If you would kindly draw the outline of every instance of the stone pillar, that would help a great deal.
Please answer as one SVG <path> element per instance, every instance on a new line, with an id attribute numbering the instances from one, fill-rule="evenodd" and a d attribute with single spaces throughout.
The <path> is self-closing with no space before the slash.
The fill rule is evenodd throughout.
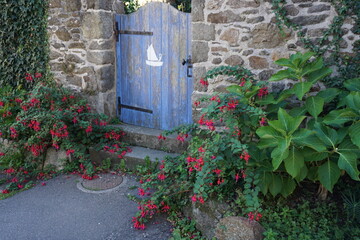
<path id="1" fill-rule="evenodd" d="M 64 86 L 72 89 L 81 93 L 89 100 L 91 105 L 99 112 L 107 114 L 111 117 L 115 117 L 116 111 L 116 55 L 114 29 L 114 14 L 119 13 L 124 13 L 123 8 L 123 3 L 118 0 L 49 0 L 49 17 L 50 53 L 50 65 L 56 81 Z"/>

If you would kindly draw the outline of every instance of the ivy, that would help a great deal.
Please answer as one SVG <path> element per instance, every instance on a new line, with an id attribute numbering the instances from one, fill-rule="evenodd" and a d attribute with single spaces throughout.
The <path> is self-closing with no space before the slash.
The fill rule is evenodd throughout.
<path id="1" fill-rule="evenodd" d="M 3 86 L 8 84 L 14 87 L 21 85 L 26 87 L 25 73 L 46 72 L 48 64 L 48 48 L 47 25 L 47 12 L 48 2 L 41 0 L 0 0 L 0 60 L 0 85 Z"/>
<path id="2" fill-rule="evenodd" d="M 295 31 L 305 48 L 313 52 L 318 56 L 322 56 L 326 53 L 332 53 L 326 60 L 327 66 L 334 66 L 337 68 L 339 75 L 335 77 L 329 77 L 323 80 L 328 87 L 337 87 L 342 86 L 345 80 L 356 77 L 360 75 L 360 69 L 359 65 L 360 61 L 359 47 L 359 43 L 357 42 L 354 47 L 354 56 L 350 57 L 340 53 L 340 45 L 343 40 L 343 32 L 342 27 L 347 17 L 351 17 L 355 22 L 352 32 L 355 34 L 360 34 L 360 1 L 344 0 L 332 0 L 331 2 L 337 13 L 329 27 L 323 34 L 321 38 L 315 40 L 304 35 L 306 35 L 303 27 L 294 23 L 288 18 L 285 6 L 288 2 L 285 0 L 273 0 L 272 2 L 276 20 L 276 24 L 282 33 L 285 26 Z"/>

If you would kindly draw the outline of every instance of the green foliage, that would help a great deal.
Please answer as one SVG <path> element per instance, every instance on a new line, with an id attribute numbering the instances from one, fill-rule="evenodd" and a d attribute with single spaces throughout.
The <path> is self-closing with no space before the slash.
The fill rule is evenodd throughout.
<path id="1" fill-rule="evenodd" d="M 139 0 L 124 0 L 125 12 L 126 14 L 130 14 L 137 11 L 140 7 L 140 5 L 138 1 Z"/>
<path id="2" fill-rule="evenodd" d="M 191 0 L 175 0 L 173 4 L 172 2 L 172 5 L 181 11 L 184 12 L 190 13 L 191 11 Z"/>
<path id="3" fill-rule="evenodd" d="M 347 221 L 340 218 L 339 214 L 342 210 L 340 206 L 333 202 L 319 202 L 312 203 L 307 200 L 302 199 L 295 204 L 288 204 L 284 202 L 278 202 L 274 204 L 268 203 L 264 205 L 263 218 L 262 224 L 266 230 L 264 240 L 292 240 L 306 240 L 319 239 L 330 240 L 336 239 L 340 240 L 345 239 L 360 239 L 360 232 L 356 225 L 351 223 L 351 221 Z"/>
<path id="4" fill-rule="evenodd" d="M 27 88 L 31 87 L 25 79 L 25 73 L 30 73 L 41 72 L 46 73 L 48 65 L 48 50 L 47 25 L 47 14 L 48 2 L 41 0 L 31 0 L 27 1 L 23 0 L 16 1 L 12 0 L 0 0 L 0 60 L 0 86 L 10 85 L 12 87 L 16 87 L 20 85 Z"/>

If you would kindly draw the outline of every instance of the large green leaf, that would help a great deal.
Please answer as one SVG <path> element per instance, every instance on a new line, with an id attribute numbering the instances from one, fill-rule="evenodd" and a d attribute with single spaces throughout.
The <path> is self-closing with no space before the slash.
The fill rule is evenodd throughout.
<path id="1" fill-rule="evenodd" d="M 307 112 L 306 106 L 301 106 L 303 107 L 296 107 L 292 108 L 289 112 L 290 115 L 294 117 L 301 115 L 305 115 L 308 111 Z"/>
<path id="2" fill-rule="evenodd" d="M 345 123 L 350 121 L 354 121 L 357 116 L 357 114 L 351 110 L 349 109 L 342 109 L 340 110 L 334 110 L 330 112 L 326 117 L 325 115 L 323 122 L 328 125 L 330 125 L 336 127 L 340 127 Z"/>
<path id="3" fill-rule="evenodd" d="M 326 159 L 329 155 L 329 153 L 324 151 L 325 152 L 319 152 L 314 150 L 310 148 L 304 147 L 306 148 L 302 149 L 302 153 L 304 157 L 305 162 L 313 162 L 320 161 Z"/>
<path id="4" fill-rule="evenodd" d="M 243 88 L 237 85 L 232 85 L 228 87 L 225 89 L 231 93 L 240 94 L 241 94 L 243 89 Z"/>
<path id="5" fill-rule="evenodd" d="M 294 180 L 288 177 L 284 177 L 283 179 L 282 177 L 282 184 L 281 195 L 286 198 L 287 197 L 294 192 L 295 188 L 296 188 L 296 184 Z"/>
<path id="6" fill-rule="evenodd" d="M 350 91 L 360 91 L 360 78 L 353 78 L 355 79 L 350 79 L 344 82 L 344 84 L 345 88 L 346 88 Z"/>
<path id="7" fill-rule="evenodd" d="M 319 92 L 316 96 L 323 98 L 325 103 L 328 103 L 332 101 L 335 97 L 339 95 L 340 91 L 339 89 L 333 88 L 329 88 Z"/>
<path id="8" fill-rule="evenodd" d="M 360 92 L 350 92 L 350 93 L 345 99 L 345 105 L 354 110 L 358 113 L 360 113 Z"/>
<path id="9" fill-rule="evenodd" d="M 349 128 L 349 134 L 353 143 L 358 147 L 360 148 L 360 123 L 359 121 L 357 122 L 351 126 Z"/>
<path id="10" fill-rule="evenodd" d="M 272 160 L 272 164 L 274 168 L 274 172 L 278 168 L 284 159 L 288 157 L 289 153 L 290 139 L 286 138 L 285 138 L 278 141 L 278 146 L 273 150 L 271 154 Z"/>
<path id="11" fill-rule="evenodd" d="M 271 179 L 270 185 L 269 186 L 269 190 L 270 192 L 274 197 L 281 192 L 283 186 L 281 185 L 283 185 L 281 177 L 275 174 L 272 174 Z"/>
<path id="12" fill-rule="evenodd" d="M 314 181 L 318 180 L 318 167 L 314 166 L 313 166 L 308 169 L 307 178 L 308 179 L 312 181 Z"/>
<path id="13" fill-rule="evenodd" d="M 308 173 L 308 169 L 306 165 L 304 165 L 301 169 L 299 175 L 295 178 L 297 182 L 299 182 L 303 181 L 306 177 Z"/>
<path id="14" fill-rule="evenodd" d="M 313 84 L 310 82 L 301 82 L 297 83 L 293 86 L 294 92 L 298 99 L 301 100 L 302 100 L 303 96 L 308 92 L 309 92 Z"/>
<path id="15" fill-rule="evenodd" d="M 340 157 L 339 156 L 338 164 L 339 168 L 345 170 L 349 175 L 352 179 L 356 180 L 360 180 L 359 177 L 359 173 L 360 173 L 357 167 L 358 165 L 358 161 L 357 154 L 352 152 L 344 151 L 339 150 L 337 153 L 338 153 Z"/>
<path id="16" fill-rule="evenodd" d="M 304 163 L 304 157 L 301 152 L 296 149 L 295 146 L 291 146 L 290 149 L 288 157 L 284 159 L 285 168 L 289 175 L 290 175 L 294 178 L 295 178 L 299 175 L 301 170 L 305 164 Z"/>
<path id="17" fill-rule="evenodd" d="M 275 64 L 282 66 L 289 67 L 295 69 L 296 67 L 292 62 L 290 59 L 282 58 L 280 59 L 276 61 L 275 60 Z"/>
<path id="18" fill-rule="evenodd" d="M 310 97 L 306 99 L 305 105 L 307 110 L 313 117 L 317 118 L 319 114 L 323 111 L 324 101 L 324 99 L 320 97 L 316 96 L 314 97 Z"/>
<path id="19" fill-rule="evenodd" d="M 294 94 L 294 90 L 292 89 L 287 89 L 283 91 L 282 91 L 277 100 L 276 99 L 276 103 L 279 103 L 286 99 L 290 97 Z"/>
<path id="20" fill-rule="evenodd" d="M 302 70 L 301 75 L 302 77 L 313 72 L 322 68 L 323 66 L 323 60 L 321 57 L 316 59 L 312 62 L 307 64 Z"/>
<path id="21" fill-rule="evenodd" d="M 278 72 L 272 75 L 270 79 L 268 80 L 271 81 L 279 81 L 287 78 L 292 79 L 296 79 L 296 76 L 294 71 L 290 69 L 284 69 L 286 70 L 281 70 Z"/>
<path id="22" fill-rule="evenodd" d="M 270 121 L 268 122 L 270 126 L 280 132 L 284 135 L 290 135 L 297 130 L 301 123 L 305 118 L 305 116 L 293 117 L 288 114 L 285 109 L 280 108 L 278 111 L 278 120 Z"/>
<path id="23" fill-rule="evenodd" d="M 265 196 L 268 193 L 269 187 L 272 180 L 272 174 L 268 172 L 266 172 L 264 171 L 260 176 L 260 181 L 258 185 L 260 189 L 260 190 Z"/>
<path id="24" fill-rule="evenodd" d="M 323 125 L 323 124 L 316 122 L 314 125 L 315 128 L 314 129 L 315 133 L 317 136 L 326 146 L 331 147 L 334 149 L 338 142 L 338 135 L 336 131 L 336 130 L 333 129 Z"/>
<path id="25" fill-rule="evenodd" d="M 311 57 L 315 56 L 315 53 L 310 51 L 308 52 L 307 52 L 303 54 L 300 53 L 294 54 L 298 56 L 296 57 L 300 60 L 299 63 L 298 67 L 304 67 L 307 62 Z"/>
<path id="26" fill-rule="evenodd" d="M 306 146 L 320 152 L 326 151 L 326 147 L 322 141 L 316 136 L 315 131 L 313 131 L 306 129 L 299 129 L 301 130 L 295 132 L 292 137 L 292 141 L 296 144 L 300 146 Z"/>
<path id="27" fill-rule="evenodd" d="M 327 67 L 324 67 L 311 73 L 306 76 L 307 80 L 313 84 L 327 76 L 331 74 L 333 71 L 332 69 Z"/>
<path id="28" fill-rule="evenodd" d="M 279 144 L 278 143 L 279 140 L 284 138 L 280 133 L 270 126 L 265 126 L 257 129 L 256 134 L 260 137 L 260 141 L 258 146 L 261 150 L 262 149 L 270 147 L 275 147 Z"/>
<path id="29" fill-rule="evenodd" d="M 331 192 L 332 192 L 334 186 L 337 182 L 341 174 L 341 172 L 339 168 L 333 161 L 329 160 L 322 165 L 318 168 L 318 178 L 320 182 L 325 188 Z"/>

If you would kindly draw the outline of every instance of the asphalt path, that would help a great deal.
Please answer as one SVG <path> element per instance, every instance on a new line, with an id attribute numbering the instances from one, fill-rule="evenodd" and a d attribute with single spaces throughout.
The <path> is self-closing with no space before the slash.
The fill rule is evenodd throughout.
<path id="1" fill-rule="evenodd" d="M 77 176 L 60 176 L 46 182 L 45 186 L 39 184 L 33 188 L 23 192 L 4 200 L 0 200 L 0 240 L 137 240 L 142 239 L 157 240 L 168 239 L 171 235 L 171 226 L 164 217 L 160 217 L 147 224 L 147 229 L 143 230 L 136 230 L 132 228 L 131 220 L 137 211 L 137 204 L 127 198 L 127 194 L 136 194 L 137 190 L 130 190 L 129 187 L 136 185 L 135 179 L 130 176 L 125 177 L 125 181 L 120 187 L 113 191 L 99 194 L 87 193 L 79 190 L 77 184 L 81 179 Z"/>

